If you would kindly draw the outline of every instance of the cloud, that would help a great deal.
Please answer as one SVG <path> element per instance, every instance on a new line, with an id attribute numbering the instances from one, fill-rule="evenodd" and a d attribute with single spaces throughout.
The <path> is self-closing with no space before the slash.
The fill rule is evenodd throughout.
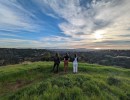
<path id="1" fill-rule="evenodd" d="M 130 48 L 129 40 L 130 38 L 130 21 L 129 23 L 130 17 L 130 1 L 128 0 L 31 0 L 27 1 L 13 0 L 1 0 L 0 3 L 0 31 L 6 31 L 11 32 L 9 35 L 7 32 L 1 33 L 1 36 L 5 36 L 16 37 L 15 39 L 18 39 L 17 35 L 13 35 L 12 32 L 17 33 L 24 31 L 31 32 L 40 33 L 36 35 L 39 40 L 38 40 L 34 37 L 37 42 L 36 45 L 32 45 L 33 41 L 28 37 L 28 41 L 26 41 L 26 39 L 21 40 L 20 42 L 22 46 L 27 45 L 33 47 L 42 46 L 42 44 L 45 44 L 44 48 L 45 47 L 54 47 L 58 46 L 60 48 L 81 48 L 79 47 L 93 48 L 99 46 L 103 48 L 110 48 L 119 46 L 124 44 L 125 49 L 126 48 Z M 94 35 L 101 32 L 102 38 L 98 39 Z M 4 38 L 3 42 L 7 43 Z M 25 41 L 29 43 L 25 45 Z M 40 36 L 42 35 L 40 34 L 46 34 L 44 35 Z M 12 45 L 14 44 L 9 44 Z"/>
<path id="2" fill-rule="evenodd" d="M 113 41 L 115 40 L 111 41 L 113 40 L 109 41 L 111 40 L 108 41 L 96 42 L 96 44 L 100 44 L 111 45 L 115 44 L 118 45 L 122 45 L 120 44 L 125 45 L 129 45 L 130 44 L 130 40 L 119 40 Z"/>
<path id="3" fill-rule="evenodd" d="M 56 19 L 60 19 L 58 17 L 53 14 L 49 13 L 45 14 Z"/>
<path id="4" fill-rule="evenodd" d="M 128 21 L 130 17 L 130 9 L 129 4 L 130 4 L 129 0 L 86 0 L 86 3 L 85 0 L 64 0 L 60 1 L 58 0 L 51 1 L 53 0 L 38 0 L 39 3 L 43 8 L 45 12 L 45 9 L 55 13 L 55 16 L 57 13 L 57 16 L 66 20 L 59 24 L 59 28 L 63 31 L 65 35 L 75 37 L 80 35 L 77 34 L 81 33 L 86 34 L 92 34 L 96 31 L 100 30 L 104 30 L 109 31 L 109 29 L 114 31 L 115 30 L 121 30 L 121 28 L 122 28 L 130 26 L 128 22 Z M 106 33 L 107 35 L 107 32 Z"/>
<path id="5" fill-rule="evenodd" d="M 20 47 L 25 48 L 43 48 L 48 47 L 51 45 L 48 43 L 44 43 L 40 41 L 34 40 L 22 39 L 8 38 L 4 38 L 0 39 L 0 48 L 4 48 L 4 47 L 8 48 L 6 47 L 11 48 L 22 48 Z"/>
<path id="6" fill-rule="evenodd" d="M 15 34 L 9 33 L 0 33 L 0 36 L 4 36 L 13 37 L 17 37 L 15 38 L 23 37 Z"/>
<path id="7" fill-rule="evenodd" d="M 73 40 L 71 38 L 67 37 L 60 36 L 56 36 L 52 35 L 53 36 L 44 37 L 40 39 L 41 41 L 52 42 L 62 42 L 65 41 L 63 42 L 68 41 L 66 42 Z"/>
<path id="8" fill-rule="evenodd" d="M 4 30 L 17 31 L 15 30 L 19 31 L 24 30 L 33 32 L 36 31 L 36 30 L 39 26 L 35 24 L 35 21 L 31 19 L 31 17 L 35 17 L 35 15 L 27 10 L 19 4 L 17 0 L 3 0 L 3 1 L 1 0 L 0 3 L 0 30 Z"/>

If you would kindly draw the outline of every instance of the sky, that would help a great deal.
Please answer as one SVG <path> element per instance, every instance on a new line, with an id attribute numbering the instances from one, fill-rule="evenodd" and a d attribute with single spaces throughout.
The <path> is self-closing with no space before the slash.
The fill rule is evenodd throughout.
<path id="1" fill-rule="evenodd" d="M 130 0 L 0 0 L 0 48 L 39 48 L 62 49 L 75 49 L 79 48 L 94 49 L 130 49 Z"/>

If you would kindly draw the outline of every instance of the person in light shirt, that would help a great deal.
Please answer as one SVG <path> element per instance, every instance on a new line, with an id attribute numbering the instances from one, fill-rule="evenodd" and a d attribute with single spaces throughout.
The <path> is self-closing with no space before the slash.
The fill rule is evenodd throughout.
<path id="1" fill-rule="evenodd" d="M 77 54 L 74 54 L 73 65 L 73 73 L 77 73 L 78 71 L 78 59 Z"/>

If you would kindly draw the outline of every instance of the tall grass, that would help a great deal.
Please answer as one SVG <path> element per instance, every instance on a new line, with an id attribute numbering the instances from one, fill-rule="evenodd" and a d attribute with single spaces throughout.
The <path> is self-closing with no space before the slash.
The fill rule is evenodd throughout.
<path id="1" fill-rule="evenodd" d="M 0 68 L 0 99 L 3 100 L 129 100 L 130 98 L 130 70 L 128 69 L 111 67 L 109 66 L 103 66 L 84 63 L 80 63 L 79 66 L 79 71 L 77 74 L 73 74 L 72 71 L 72 63 L 70 63 L 68 73 L 63 73 L 63 63 L 61 63 L 60 68 L 60 72 L 57 74 L 52 73 L 51 71 L 53 64 L 52 62 L 34 62 L 36 63 L 32 63 L 22 64 L 16 65 L 4 66 Z"/>

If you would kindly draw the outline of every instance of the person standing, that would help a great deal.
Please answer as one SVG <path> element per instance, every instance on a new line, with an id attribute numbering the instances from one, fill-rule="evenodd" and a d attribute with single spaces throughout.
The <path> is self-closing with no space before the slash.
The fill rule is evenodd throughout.
<path id="1" fill-rule="evenodd" d="M 56 68 L 56 72 L 58 73 L 59 70 L 60 58 L 58 53 L 57 52 L 54 58 L 54 61 L 53 72 L 55 72 L 55 66 Z"/>
<path id="2" fill-rule="evenodd" d="M 69 58 L 69 56 L 67 52 L 66 55 L 64 57 L 64 72 L 67 72 L 68 68 Z"/>
<path id="3" fill-rule="evenodd" d="M 74 55 L 73 64 L 73 73 L 77 73 L 78 71 L 78 59 L 77 54 Z"/>

